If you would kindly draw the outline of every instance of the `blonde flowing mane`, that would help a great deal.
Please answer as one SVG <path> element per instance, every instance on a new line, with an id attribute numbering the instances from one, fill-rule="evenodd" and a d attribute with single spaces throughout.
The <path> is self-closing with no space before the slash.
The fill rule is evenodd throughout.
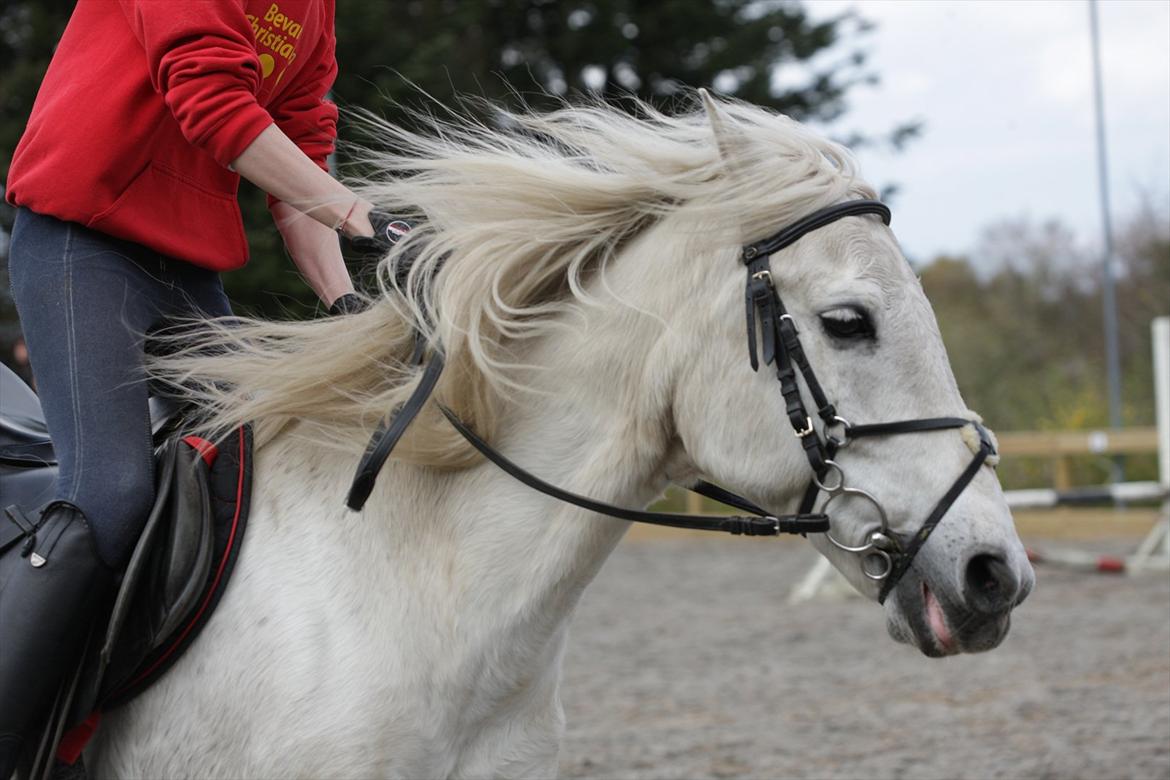
<path id="1" fill-rule="evenodd" d="M 602 104 L 566 107 L 548 114 L 499 112 L 492 127 L 467 118 L 427 119 L 428 129 L 418 132 L 370 120 L 380 151 L 364 151 L 361 162 L 379 173 L 353 185 L 380 208 L 415 221 L 415 231 L 379 264 L 369 309 L 357 315 L 303 322 L 277 322 L 243 319 L 210 322 L 194 343 L 172 339 L 172 354 L 151 362 L 151 375 L 195 401 L 206 412 L 209 431 L 252 421 L 260 445 L 290 427 L 318 442 L 356 449 L 382 417 L 406 400 L 422 370 L 409 364 L 415 328 L 443 350 L 448 366 L 434 394 L 484 434 L 492 436 L 501 403 L 523 385 L 519 349 L 525 340 L 544 335 L 571 306 L 593 304 L 585 285 L 634 237 L 682 208 L 697 224 L 720 229 L 738 243 L 759 238 L 783 224 L 855 192 L 873 194 L 856 180 L 851 154 L 795 122 L 755 106 L 720 100 L 717 119 L 698 102 L 672 117 L 641 104 L 637 118 Z M 459 468 L 473 461 L 471 450 L 432 409 L 422 413 L 394 455 L 425 465 Z M 395 268 L 407 256 L 415 257 L 404 289 L 395 283 Z"/>

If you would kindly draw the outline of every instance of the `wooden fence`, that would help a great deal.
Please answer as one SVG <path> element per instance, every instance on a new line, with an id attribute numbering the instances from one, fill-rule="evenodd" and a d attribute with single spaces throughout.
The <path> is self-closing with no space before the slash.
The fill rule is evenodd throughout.
<path id="1" fill-rule="evenodd" d="M 1133 427 L 1115 430 L 1067 431 L 1015 431 L 998 433 L 999 450 L 1002 456 L 1008 458 L 1040 458 L 1052 461 L 1052 488 L 1057 491 L 1068 491 L 1074 487 L 1071 475 L 1070 459 L 1077 456 L 1092 455 L 1110 456 L 1117 455 L 1151 454 L 1158 452 L 1157 429 L 1153 427 Z M 686 506 L 689 513 L 698 514 L 703 511 L 702 498 L 695 494 L 688 492 Z"/>
<path id="2" fill-rule="evenodd" d="M 1052 462 L 1053 486 L 1056 490 L 1066 490 L 1073 487 L 1071 476 L 1070 461 L 1072 457 L 1092 454 L 1105 456 L 1158 453 L 1157 429 L 1153 427 L 1143 428 L 1135 427 L 1115 430 L 1071 431 L 1024 431 L 998 433 L 1001 456 L 1006 458 L 1027 457 L 1048 459 Z"/>

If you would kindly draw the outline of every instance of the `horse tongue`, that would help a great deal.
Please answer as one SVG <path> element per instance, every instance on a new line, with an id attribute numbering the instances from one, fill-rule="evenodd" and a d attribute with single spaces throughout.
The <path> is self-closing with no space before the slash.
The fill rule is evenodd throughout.
<path id="1" fill-rule="evenodd" d="M 930 590 L 924 585 L 925 604 L 929 625 L 944 652 L 951 652 L 954 648 L 954 641 L 946 622 L 941 606 Z"/>

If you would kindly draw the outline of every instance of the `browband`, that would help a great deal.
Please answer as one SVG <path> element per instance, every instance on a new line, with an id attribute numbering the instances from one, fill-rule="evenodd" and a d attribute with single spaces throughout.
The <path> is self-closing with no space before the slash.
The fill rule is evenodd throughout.
<path id="1" fill-rule="evenodd" d="M 852 200 L 825 208 L 810 215 L 783 229 L 774 235 L 744 247 L 742 254 L 745 264 L 759 257 L 770 255 L 791 245 L 808 233 L 832 223 L 844 217 L 871 214 L 880 216 L 884 224 L 889 225 L 891 221 L 891 211 L 885 204 L 875 200 Z"/>

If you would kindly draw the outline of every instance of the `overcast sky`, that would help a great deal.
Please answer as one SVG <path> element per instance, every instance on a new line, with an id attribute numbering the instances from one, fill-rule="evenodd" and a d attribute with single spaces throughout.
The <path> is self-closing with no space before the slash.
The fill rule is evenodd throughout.
<path id="1" fill-rule="evenodd" d="M 893 201 L 895 230 L 908 255 L 917 260 L 972 250 L 982 229 L 1000 219 L 1027 215 L 1038 221 L 1055 216 L 1073 228 L 1083 241 L 1100 241 L 1101 223 L 1097 179 L 1088 6 L 1086 0 L 1035 2 L 987 0 L 808 0 L 806 5 L 817 18 L 854 8 L 879 26 L 866 37 L 872 67 L 882 79 L 879 87 L 859 87 L 851 94 L 848 114 L 831 128 L 836 136 L 855 129 L 879 133 L 911 118 L 925 121 L 924 135 L 901 154 L 861 152 L 863 174 L 875 186 L 896 181 L 902 188 Z M 1111 193 L 1116 225 L 1133 213 L 1144 194 L 1165 207 L 1170 199 L 1170 3 L 1165 0 L 1101 0 L 1099 8 Z"/>

